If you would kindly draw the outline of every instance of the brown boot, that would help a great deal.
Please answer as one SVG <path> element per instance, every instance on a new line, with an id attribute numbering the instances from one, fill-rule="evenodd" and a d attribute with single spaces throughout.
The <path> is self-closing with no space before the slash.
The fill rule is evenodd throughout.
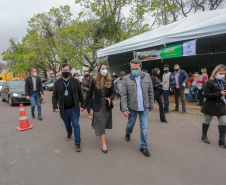
<path id="1" fill-rule="evenodd" d="M 88 115 L 88 118 L 92 119 L 92 116 L 90 112 Z"/>

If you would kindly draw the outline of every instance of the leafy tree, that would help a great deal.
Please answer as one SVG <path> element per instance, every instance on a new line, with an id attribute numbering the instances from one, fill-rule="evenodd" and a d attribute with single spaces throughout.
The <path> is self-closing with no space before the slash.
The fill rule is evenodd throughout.
<path id="1" fill-rule="evenodd" d="M 22 43 L 17 42 L 14 38 L 10 40 L 10 46 L 7 51 L 3 52 L 3 60 L 8 61 L 8 64 L 14 72 L 21 72 L 29 69 L 35 66 L 39 70 L 43 71 L 46 77 L 46 71 L 49 69 L 53 71 L 54 75 L 56 75 L 59 64 L 65 62 L 66 58 L 59 58 L 57 51 L 58 44 L 62 42 L 59 34 L 61 30 L 68 28 L 71 21 L 71 15 L 69 6 L 59 7 L 61 8 L 53 8 L 47 13 L 40 13 L 31 18 L 28 23 L 29 27 L 27 30 L 27 35 L 23 38 Z"/>
<path id="2" fill-rule="evenodd" d="M 153 13 L 152 16 L 155 17 L 155 23 L 157 26 L 166 25 L 172 22 L 173 22 L 177 21 L 179 17 L 186 17 L 191 13 L 195 13 L 198 11 L 209 11 L 218 9 L 223 7 L 224 1 L 225 0 L 150 0 L 151 2 L 151 9 Z"/>
<path id="3" fill-rule="evenodd" d="M 175 1 L 180 8 L 181 12 L 183 16 L 187 17 L 189 13 L 196 13 L 198 11 L 208 11 L 215 10 L 219 8 L 222 8 L 224 3 L 224 0 L 175 0 Z"/>
<path id="4" fill-rule="evenodd" d="M 149 26 L 143 23 L 146 19 L 150 11 L 150 0 L 92 0 L 75 0 L 75 3 L 80 3 L 84 10 L 80 14 L 80 18 L 92 19 L 95 20 L 95 34 L 100 38 L 105 39 L 105 45 L 107 46 L 116 43 L 134 36 L 149 30 Z"/>
<path id="5" fill-rule="evenodd" d="M 7 68 L 5 63 L 1 62 L 0 63 L 0 73 L 5 69 Z"/>
<path id="6" fill-rule="evenodd" d="M 7 66 L 14 72 L 22 72 L 26 71 L 31 68 L 30 67 L 29 65 L 24 63 L 24 59 L 23 59 L 26 48 L 23 44 L 18 42 L 15 38 L 10 38 L 9 40 L 10 44 L 9 48 L 5 51 L 2 53 L 3 57 L 3 61 L 7 61 Z"/>
<path id="7" fill-rule="evenodd" d="M 104 40 L 100 38 L 96 35 L 96 20 L 83 20 L 85 21 L 74 20 L 68 28 L 61 31 L 60 34 L 60 38 L 61 42 L 58 45 L 57 50 L 59 54 L 59 58 L 64 59 L 74 67 L 80 68 L 83 66 L 88 67 L 90 72 L 91 71 L 96 67 L 97 63 L 96 59 L 97 59 L 96 53 L 98 49 L 104 47 Z"/>
<path id="8" fill-rule="evenodd" d="M 30 54 L 34 54 L 29 57 L 29 58 L 37 63 L 42 70 L 45 71 L 48 69 L 52 70 L 56 77 L 57 69 L 61 63 L 65 62 L 66 58 L 59 58 L 57 51 L 58 44 L 61 42 L 59 35 L 60 31 L 68 27 L 71 21 L 71 15 L 69 6 L 60 6 L 60 8 L 53 8 L 47 13 L 41 13 L 36 15 L 29 21 L 29 25 L 28 34 L 24 41 L 29 45 L 29 49 L 31 50 Z"/>
<path id="9" fill-rule="evenodd" d="M 151 9 L 153 13 L 152 15 L 155 19 L 153 24 L 154 24 L 159 27 L 159 26 L 166 25 L 170 23 L 174 22 L 178 20 L 178 17 L 180 9 L 175 0 L 152 0 L 151 3 Z"/>

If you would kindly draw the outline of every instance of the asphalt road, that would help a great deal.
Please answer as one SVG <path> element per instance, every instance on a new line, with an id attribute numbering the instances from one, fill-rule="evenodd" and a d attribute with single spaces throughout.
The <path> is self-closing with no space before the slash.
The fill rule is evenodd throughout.
<path id="1" fill-rule="evenodd" d="M 139 149 L 139 139 L 140 135 L 139 122 L 137 121 L 129 144 L 124 140 L 125 130 L 127 120 L 119 110 L 119 106 L 116 100 L 113 112 L 113 130 L 107 130 L 107 142 L 109 153 L 106 155 L 102 153 L 100 139 L 96 137 L 94 131 L 91 127 L 91 121 L 87 116 L 86 112 L 82 113 L 80 119 L 82 142 L 82 152 L 76 154 L 73 140 L 66 142 L 66 132 L 62 121 L 57 113 L 53 113 L 51 102 L 51 94 L 47 93 L 44 97 L 42 106 L 43 116 L 43 121 L 31 118 L 29 105 L 25 107 L 30 123 L 34 128 L 30 130 L 19 132 L 16 128 L 19 124 L 19 106 L 10 107 L 7 102 L 0 102 L 0 185 L 68 185 L 140 185 L 221 185 L 225 185 L 226 169 L 226 150 L 218 146 L 218 136 L 217 119 L 213 119 L 209 130 L 208 137 L 211 143 L 210 145 L 206 144 L 201 141 L 201 125 L 203 120 L 203 116 L 191 115 L 182 115 L 178 113 L 171 113 L 167 114 L 168 125 L 159 121 L 158 105 L 149 115 L 148 148 L 151 154 L 150 158 L 143 156 Z"/>

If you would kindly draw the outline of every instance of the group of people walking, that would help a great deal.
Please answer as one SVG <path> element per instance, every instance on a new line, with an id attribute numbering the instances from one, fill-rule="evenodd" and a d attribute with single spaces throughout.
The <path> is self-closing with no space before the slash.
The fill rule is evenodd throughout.
<path id="1" fill-rule="evenodd" d="M 85 108 L 92 107 L 93 113 L 92 122 L 92 126 L 95 131 L 96 136 L 100 137 L 102 145 L 102 150 L 105 155 L 108 151 L 105 137 L 106 135 L 106 129 L 112 129 L 112 116 L 113 100 L 116 94 L 114 84 L 118 84 L 117 89 L 120 95 L 121 103 L 121 109 L 125 117 L 128 117 L 128 120 L 126 129 L 125 140 L 129 142 L 138 113 L 140 120 L 141 133 L 140 150 L 145 156 L 151 156 L 147 148 L 147 138 L 148 116 L 148 112 L 154 108 L 154 96 L 152 82 L 149 74 L 142 71 L 141 61 L 137 60 L 133 60 L 130 62 L 131 68 L 131 73 L 127 76 L 124 71 L 120 75 L 119 79 L 112 80 L 109 70 L 108 65 L 102 62 L 98 67 L 96 71 L 95 79 L 92 79 L 89 75 L 85 75 L 86 81 L 82 81 L 81 87 L 78 80 L 70 76 L 71 70 L 71 66 L 68 64 L 62 64 L 61 67 L 62 77 L 55 82 L 52 99 L 53 107 L 54 112 L 60 112 L 60 115 L 65 125 L 67 133 L 67 140 L 72 139 L 72 131 L 74 128 L 74 140 L 77 152 L 81 151 L 81 143 L 79 121 L 80 111 L 83 112 Z M 85 100 L 83 95 L 85 91 Z M 91 100 L 91 106 L 89 105 Z"/>
<path id="2" fill-rule="evenodd" d="M 113 101 L 117 92 L 120 97 L 120 109 L 124 116 L 128 118 L 127 125 L 125 129 L 125 140 L 129 143 L 137 117 L 139 115 L 140 127 L 140 151 L 149 158 L 150 154 L 147 147 L 148 114 L 154 107 L 154 101 L 158 101 L 161 122 L 167 123 L 165 114 L 169 112 L 169 97 L 170 91 L 174 91 L 176 108 L 172 111 L 179 111 L 179 95 L 182 102 L 182 114 L 186 113 L 185 98 L 185 94 L 184 90 L 187 85 L 188 81 L 192 82 L 191 88 L 196 84 L 202 83 L 202 88 L 197 88 L 205 99 L 201 110 L 204 114 L 204 121 L 202 125 L 202 140 L 206 143 L 210 143 L 207 137 L 207 132 L 213 116 L 217 116 L 219 123 L 219 145 L 226 148 L 225 136 L 226 128 L 226 112 L 225 105 L 226 85 L 225 81 L 226 65 L 219 65 L 215 67 L 209 80 L 208 79 L 206 68 L 201 69 L 202 74 L 195 73 L 193 80 L 189 79 L 188 75 L 178 64 L 174 65 L 174 73 L 169 72 L 170 65 L 163 65 L 164 74 L 160 79 L 160 69 L 156 68 L 152 71 L 152 76 L 142 70 L 142 65 L 141 61 L 137 59 L 133 59 L 130 63 L 131 73 L 127 75 L 122 71 L 119 77 L 112 80 L 107 63 L 102 63 L 97 67 L 95 78 L 91 77 L 88 71 L 85 72 L 85 76 L 81 83 L 75 78 L 71 77 L 71 65 L 62 63 L 61 68 L 62 77 L 55 82 L 52 98 L 53 111 L 58 112 L 65 125 L 67 133 L 67 140 L 71 140 L 74 132 L 74 137 L 75 147 L 77 152 L 81 151 L 81 142 L 79 121 L 80 113 L 87 109 L 88 116 L 92 121 L 92 126 L 95 131 L 96 136 L 100 137 L 102 146 L 101 150 L 106 154 L 108 151 L 106 140 L 106 129 L 112 129 L 113 122 L 112 117 Z M 26 95 L 31 99 L 37 95 L 42 98 L 43 96 L 43 91 L 41 87 L 39 89 L 39 80 L 34 81 L 34 69 L 32 69 L 32 75 L 26 79 Z M 32 104 L 31 112 L 33 118 L 35 105 Z M 93 117 L 90 113 L 91 107 L 93 111 Z M 39 109 L 39 119 L 40 117 L 40 106 Z M 164 105 L 162 98 L 163 93 Z M 203 102 L 200 99 L 200 104 Z"/>

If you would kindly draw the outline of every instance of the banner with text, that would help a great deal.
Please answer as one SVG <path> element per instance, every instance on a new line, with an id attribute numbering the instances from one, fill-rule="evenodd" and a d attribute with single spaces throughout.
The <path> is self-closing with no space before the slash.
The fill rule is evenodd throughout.
<path id="1" fill-rule="evenodd" d="M 165 47 L 161 47 L 161 59 L 169 58 L 180 57 L 182 56 L 182 44 L 177 44 L 175 45 L 167 46 Z"/>
<path id="2" fill-rule="evenodd" d="M 189 56 L 196 55 L 196 40 L 191 40 L 193 41 L 184 42 L 183 45 L 183 56 Z"/>
<path id="3" fill-rule="evenodd" d="M 150 51 L 134 52 L 134 58 L 138 59 L 142 61 L 146 61 L 151 60 L 161 59 L 160 54 L 161 51 L 159 50 L 150 50 Z"/>
<path id="4" fill-rule="evenodd" d="M 172 58 L 185 56 L 189 56 L 196 55 L 196 40 L 192 40 L 192 41 L 185 42 L 178 44 L 159 48 L 162 50 L 155 50 L 143 51 L 139 52 L 133 51 L 134 57 L 135 58 L 140 60 L 143 61 L 155 60 L 160 59 Z"/>

